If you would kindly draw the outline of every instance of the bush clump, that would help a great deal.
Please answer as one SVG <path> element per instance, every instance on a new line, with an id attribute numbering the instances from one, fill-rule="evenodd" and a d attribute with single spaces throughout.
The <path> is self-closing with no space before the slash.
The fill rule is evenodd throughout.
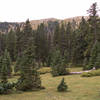
<path id="1" fill-rule="evenodd" d="M 100 76 L 100 69 L 98 70 L 94 70 L 90 72 L 85 72 L 80 75 L 83 77 L 91 77 L 96 76 Z"/>
<path id="2" fill-rule="evenodd" d="M 83 70 L 89 70 L 93 69 L 93 65 L 87 65 L 83 67 Z"/>
<path id="3" fill-rule="evenodd" d="M 2 83 L 1 81 L 0 86 L 0 94 L 7 94 L 11 92 L 15 85 L 15 83 L 10 83 L 6 82 L 8 83 Z"/>
<path id="4" fill-rule="evenodd" d="M 63 92 L 67 91 L 68 87 L 64 81 L 64 78 L 63 78 L 57 88 L 58 92 Z"/>

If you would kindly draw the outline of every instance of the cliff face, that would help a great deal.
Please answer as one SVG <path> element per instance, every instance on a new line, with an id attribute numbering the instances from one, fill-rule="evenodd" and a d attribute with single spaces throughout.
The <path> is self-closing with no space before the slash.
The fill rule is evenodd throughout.
<path id="1" fill-rule="evenodd" d="M 37 20 L 31 20 L 30 22 L 32 26 L 33 29 L 37 29 L 38 25 L 42 24 L 40 23 L 45 23 L 43 24 L 48 25 L 48 23 L 53 22 L 51 23 L 55 22 L 53 23 L 57 22 L 62 23 L 60 22 L 66 23 L 74 21 L 73 20 L 77 23 L 75 24 L 79 24 L 80 20 L 81 20 L 82 16 L 77 17 L 69 18 L 63 20 L 52 18 L 45 19 Z M 14 30 L 15 30 L 18 25 L 22 28 L 24 26 L 24 22 L 20 23 L 15 22 L 17 23 L 13 22 L 15 23 L 11 22 L 13 23 L 9 22 L 0 22 L 0 32 L 5 33 L 9 32 L 11 29 Z M 88 17 L 85 17 L 85 19 L 88 19 Z"/>

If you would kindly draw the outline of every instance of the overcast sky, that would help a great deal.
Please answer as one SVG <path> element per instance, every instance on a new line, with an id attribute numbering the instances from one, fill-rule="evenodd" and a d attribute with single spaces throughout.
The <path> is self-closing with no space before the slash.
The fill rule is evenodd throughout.
<path id="1" fill-rule="evenodd" d="M 31 20 L 41 19 L 48 18 L 54 18 L 63 19 L 71 17 L 80 16 L 86 16 L 87 14 L 86 10 L 88 10 L 91 4 L 95 2 L 99 3 L 98 4 L 99 9 L 100 7 L 100 0 L 0 0 L 0 21 L 17 22 L 25 21 L 28 17 Z"/>

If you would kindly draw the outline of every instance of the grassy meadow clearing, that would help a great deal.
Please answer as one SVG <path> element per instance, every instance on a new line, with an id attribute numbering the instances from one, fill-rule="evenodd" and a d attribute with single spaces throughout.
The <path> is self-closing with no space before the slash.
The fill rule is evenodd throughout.
<path id="1" fill-rule="evenodd" d="M 100 76 L 84 78 L 79 75 L 70 75 L 57 77 L 52 77 L 50 73 L 45 73 L 47 74 L 42 74 L 41 77 L 42 81 L 42 85 L 45 86 L 46 89 L 39 91 L 25 92 L 19 93 L 15 93 L 7 95 L 0 95 L 0 100 L 100 100 Z M 65 82 L 67 83 L 68 87 L 68 92 L 57 92 L 57 87 L 60 82 L 62 78 L 63 77 L 65 78 Z M 15 77 L 10 79 L 9 81 L 17 81 L 15 80 L 19 77 L 17 76 L 15 76 Z M 75 69 L 72 69 L 72 71 L 82 70 L 79 68 Z"/>

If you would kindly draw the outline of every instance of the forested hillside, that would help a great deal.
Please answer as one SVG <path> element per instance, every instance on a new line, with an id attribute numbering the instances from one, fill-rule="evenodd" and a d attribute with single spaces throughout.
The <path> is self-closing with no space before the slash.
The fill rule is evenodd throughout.
<path id="1" fill-rule="evenodd" d="M 80 17 L 75 17 L 62 20 L 53 18 L 44 19 L 38 20 L 31 20 L 30 23 L 32 27 L 32 29 L 36 30 L 39 24 L 40 25 L 42 23 L 44 23 L 46 26 L 50 24 L 50 23 L 54 24 L 53 23 L 57 22 L 61 24 L 62 22 L 65 23 L 71 22 L 75 21 L 78 25 L 81 20 L 82 16 L 78 16 Z M 0 22 L 0 31 L 2 34 L 2 32 L 4 33 L 8 33 L 11 29 L 15 31 L 18 26 L 20 26 L 21 30 L 24 26 L 25 24 L 25 22 Z M 87 20 L 89 18 L 85 16 L 84 18 Z M 52 26 L 53 28 L 53 25 Z"/>
<path id="2" fill-rule="evenodd" d="M 54 19 L 54 18 L 49 19 L 37 20 L 29 21 L 31 20 L 27 19 L 26 22 L 20 23 L 11 23 L 5 22 L 0 23 L 0 95 L 8 94 L 13 93 L 11 96 L 10 94 L 8 99 L 7 95 L 5 96 L 0 96 L 0 98 L 6 98 L 2 100 L 8 100 L 15 98 L 15 100 L 20 100 L 18 99 L 22 98 L 29 100 L 33 100 L 35 98 L 39 98 L 35 100 L 49 100 L 48 98 L 52 99 L 53 100 L 65 100 L 66 98 L 72 100 L 99 100 L 100 96 L 99 94 L 100 86 L 100 82 L 97 77 L 95 78 L 86 78 L 82 78 L 81 79 L 79 75 L 73 75 L 76 74 L 81 74 L 81 77 L 88 77 L 99 76 L 100 78 L 100 18 L 98 14 L 97 3 L 93 3 L 90 7 L 88 11 L 88 17 L 79 17 L 71 18 L 63 20 Z M 26 93 L 23 95 L 22 93 L 25 91 L 30 92 L 31 91 L 31 95 Z M 60 92 L 61 94 L 61 98 L 65 98 L 63 99 L 58 99 Z M 40 95 L 39 92 L 32 92 L 33 91 L 38 91 L 36 90 L 41 90 Z M 66 80 L 67 78 L 68 84 L 67 85 L 65 78 Z M 63 75 L 69 75 L 68 77 Z M 46 89 L 44 90 L 42 92 L 42 89 Z M 55 99 L 56 95 L 58 97 Z M 45 74 L 46 75 L 41 75 L 41 74 Z M 53 78 L 53 77 L 57 77 L 58 78 Z M 61 82 L 58 80 L 61 79 Z M 64 93 L 68 92 L 68 94 Z M 16 99 L 14 95 L 16 95 Z M 83 98 L 88 98 L 86 99 Z"/>
<path id="3" fill-rule="evenodd" d="M 98 15 L 97 14 L 97 10 L 94 6 L 97 6 L 95 5 L 93 6 L 91 7 L 88 12 L 89 13 L 89 17 L 78 17 L 80 18 L 77 17 L 73 19 L 64 20 L 64 21 L 59 20 L 55 19 L 47 19 L 39 21 L 32 21 L 28 23 L 31 25 L 32 31 L 32 37 L 34 38 L 35 52 L 35 57 L 36 61 L 39 65 L 39 67 L 42 63 L 42 66 L 50 66 L 52 58 L 53 53 L 57 51 L 55 50 L 59 50 L 61 54 L 61 55 L 65 60 L 67 65 L 81 65 L 87 68 L 87 65 L 89 69 L 95 66 L 99 67 L 96 62 L 98 62 L 99 51 L 100 31 L 100 19 Z M 30 29 L 27 29 L 28 32 L 27 33 L 23 32 L 25 31 L 24 28 L 27 25 L 24 25 L 30 20 L 27 20 L 25 24 L 10 23 L 1 23 L 0 25 L 2 30 L 6 30 L 8 33 L 4 34 L 3 35 L 1 31 L 0 38 L 0 54 L 1 56 L 4 52 L 6 48 L 10 54 L 12 61 L 16 61 L 18 57 L 20 57 L 21 56 L 24 49 L 25 43 L 29 41 L 31 39 L 27 40 L 28 39 L 30 35 Z M 14 28 L 9 31 L 8 32 L 7 30 L 9 30 L 10 26 Z M 33 28 L 34 26 L 35 24 L 35 29 Z M 38 25 L 37 27 L 36 29 L 36 25 Z M 78 20 L 73 20 L 76 19 Z M 95 12 L 96 10 L 96 14 Z"/>

